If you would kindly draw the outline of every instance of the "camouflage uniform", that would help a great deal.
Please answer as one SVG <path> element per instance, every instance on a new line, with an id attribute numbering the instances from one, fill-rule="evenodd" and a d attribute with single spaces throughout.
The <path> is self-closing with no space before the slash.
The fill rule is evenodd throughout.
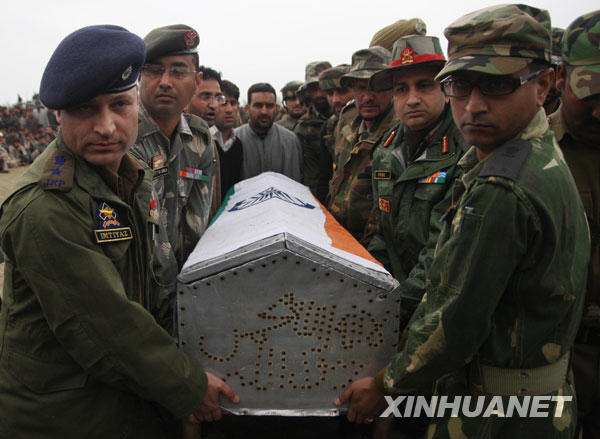
<path id="1" fill-rule="evenodd" d="M 507 407 L 507 395 L 518 395 L 522 403 L 524 395 L 573 396 L 574 388 L 568 377 L 569 354 L 578 326 L 583 304 L 585 279 L 590 247 L 584 211 L 572 177 L 540 108 L 527 127 L 515 138 L 498 147 L 482 161 L 478 161 L 476 148 L 471 148 L 458 163 L 465 175 L 453 188 L 453 205 L 444 216 L 445 221 L 426 280 L 426 293 L 411 320 L 405 347 L 375 380 L 389 392 L 407 394 L 435 382 L 435 392 L 452 400 L 455 395 L 486 396 L 488 405 L 492 395 L 502 396 L 503 407 Z M 522 5 L 502 5 L 471 13 L 452 24 L 445 32 L 449 42 L 449 61 L 441 74 L 470 68 L 490 74 L 511 74 L 533 59 L 549 59 L 550 22 L 548 12 Z M 446 411 L 445 416 L 431 419 L 427 437 L 497 438 L 572 437 L 577 404 L 566 402 L 561 416 L 552 416 L 557 403 L 549 402 L 550 417 L 468 417 L 461 411 L 453 417 Z M 503 47 L 515 63 L 492 54 Z M 516 44 L 519 50 L 508 50 Z"/>
<path id="2" fill-rule="evenodd" d="M 588 273 L 584 313 L 574 348 L 573 368 L 576 386 L 580 425 L 583 429 L 583 437 L 600 438 L 600 372 L 598 368 L 600 361 L 600 170 L 598 166 L 600 162 L 600 146 L 586 139 L 584 133 L 576 131 L 582 128 L 570 129 L 564 118 L 565 106 L 570 104 L 567 100 L 549 119 L 550 127 L 554 132 L 577 185 L 583 203 L 590 228 L 592 240 L 591 256 Z M 565 87 L 569 87 L 578 100 L 600 95 L 600 48 L 597 43 L 593 43 L 593 35 L 600 35 L 600 10 L 585 15 L 575 20 L 567 30 L 567 35 L 563 42 L 562 55 L 566 64 L 576 69 L 567 76 Z M 596 117 L 596 124 L 600 123 Z"/>
<path id="3" fill-rule="evenodd" d="M 327 116 L 321 114 L 312 103 L 308 110 L 300 119 L 294 129 L 294 132 L 299 139 L 302 146 L 303 154 L 303 168 L 304 184 L 308 186 L 314 194 L 317 194 L 317 190 L 319 175 L 319 167 L 322 153 L 321 138 L 322 128 L 327 120 Z M 314 62 L 307 64 L 306 69 L 305 82 L 302 87 L 305 89 L 311 84 L 318 83 L 318 79 L 319 73 L 331 67 L 330 62 Z"/>
<path id="4" fill-rule="evenodd" d="M 174 294 L 176 287 L 176 276 L 208 225 L 217 170 L 214 148 L 208 126 L 201 118 L 188 114 L 182 115 L 172 141 L 166 138 L 144 108 L 140 104 L 140 117 L 138 137 L 132 150 L 133 154 L 148 165 L 154 172 L 153 185 L 154 201 L 158 208 L 160 225 L 155 240 L 159 259 L 163 266 L 164 285 L 170 295 Z"/>
<path id="5" fill-rule="evenodd" d="M 356 107 L 355 114 L 351 105 L 345 107 L 340 116 L 340 128 L 336 137 L 334 156 L 333 173 L 329 188 L 327 200 L 329 209 L 336 219 L 358 240 L 365 246 L 368 242 L 372 234 L 367 228 L 368 221 L 373 212 L 373 199 L 371 181 L 372 150 L 383 134 L 391 128 L 397 121 L 390 100 L 390 106 L 382 112 L 370 128 L 367 128 Z M 342 86 L 345 78 L 361 78 L 368 79 L 374 73 L 388 66 L 391 58 L 390 52 L 380 47 L 359 50 L 353 56 L 352 70 L 342 78 Z M 356 115 L 353 119 L 349 119 L 350 112 Z"/>

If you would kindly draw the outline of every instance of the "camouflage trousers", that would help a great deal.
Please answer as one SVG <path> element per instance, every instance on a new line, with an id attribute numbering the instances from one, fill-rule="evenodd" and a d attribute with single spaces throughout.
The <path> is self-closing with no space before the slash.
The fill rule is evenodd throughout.
<path id="1" fill-rule="evenodd" d="M 561 409 L 556 402 L 548 401 L 542 411 L 548 414 L 543 416 L 533 416 L 533 401 L 526 415 L 522 416 L 515 411 L 508 410 L 510 397 L 506 396 L 496 397 L 496 401 L 501 401 L 499 406 L 493 403 L 494 395 L 484 394 L 482 415 L 467 417 L 462 410 L 454 417 L 447 411 L 445 417 L 431 417 L 428 429 L 425 437 L 429 439 L 521 439 L 570 439 L 575 437 L 577 413 L 577 404 L 573 384 L 565 382 L 561 388 L 544 397 L 560 396 L 571 398 L 570 402 L 565 402 Z M 439 381 L 436 390 L 437 395 L 447 395 L 449 400 L 458 395 L 471 396 L 472 402 L 470 410 L 475 410 L 477 397 L 463 381 L 459 382 L 455 376 L 450 375 Z M 495 415 L 485 416 L 485 411 L 493 406 L 505 412 L 506 416 L 499 416 Z M 518 400 L 522 404 L 525 397 L 519 395 Z"/>

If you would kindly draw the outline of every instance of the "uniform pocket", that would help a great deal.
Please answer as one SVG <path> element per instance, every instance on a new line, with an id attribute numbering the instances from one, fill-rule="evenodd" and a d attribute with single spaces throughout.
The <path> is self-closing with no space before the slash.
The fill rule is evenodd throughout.
<path id="1" fill-rule="evenodd" d="M 30 357 L 16 352 L 8 352 L 6 355 L 7 369 L 18 381 L 34 392 L 39 394 L 69 390 L 79 389 L 85 386 L 88 376 L 82 368 L 74 362 L 68 363 L 50 363 L 36 359 Z"/>

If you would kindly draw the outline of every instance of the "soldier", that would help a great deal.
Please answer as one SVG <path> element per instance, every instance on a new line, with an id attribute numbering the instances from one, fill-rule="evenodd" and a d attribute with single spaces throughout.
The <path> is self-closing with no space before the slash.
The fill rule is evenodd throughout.
<path id="1" fill-rule="evenodd" d="M 598 42 L 600 31 L 600 10 L 578 17 L 567 29 L 562 45 L 562 62 L 558 67 L 557 86 L 563 96 L 560 109 L 549 118 L 550 127 L 554 132 L 577 185 L 587 216 L 592 238 L 591 257 L 588 272 L 586 295 L 582 322 L 575 341 L 573 363 L 579 418 L 579 430 L 583 429 L 583 438 L 600 438 L 600 396 L 599 392 L 600 332 L 600 173 L 598 165 L 600 161 L 600 49 Z"/>
<path id="2" fill-rule="evenodd" d="M 343 127 L 336 138 L 333 176 L 329 186 L 328 201 L 329 209 L 336 219 L 358 240 L 366 246 L 372 234 L 368 233 L 366 225 L 373 209 L 373 202 L 371 182 L 371 165 L 373 148 L 381 136 L 394 125 L 396 121 L 391 102 L 391 91 L 375 92 L 369 89 L 369 79 L 375 73 L 388 67 L 391 56 L 390 52 L 380 47 L 374 47 L 357 51 L 353 54 L 351 71 L 341 77 L 341 85 L 351 89 L 358 113 L 352 121 Z"/>
<path id="3" fill-rule="evenodd" d="M 137 77 L 145 57 L 144 41 L 119 26 L 88 26 L 72 33 L 59 44 L 45 69 L 40 86 L 40 97 L 45 106 L 58 110 L 61 126 L 58 136 L 32 165 L 2 207 L 0 223 L 0 242 L 6 253 L 4 303 L 0 316 L 0 377 L 0 437 L 55 438 L 165 438 L 177 433 L 175 417 L 206 421 L 221 418 L 218 402 L 219 391 L 236 400 L 235 392 L 211 374 L 207 374 L 176 347 L 167 331 L 171 325 L 168 299 L 157 282 L 153 268 L 151 174 L 126 153 L 136 139 L 138 119 Z"/>
<path id="4" fill-rule="evenodd" d="M 564 29 L 554 27 L 552 30 L 552 49 L 551 62 L 552 66 L 555 70 L 555 73 L 558 65 L 561 61 L 561 41 L 564 33 Z M 560 104 L 560 92 L 554 83 L 544 103 L 544 108 L 547 115 L 554 113 L 558 108 Z M 557 75 L 555 75 L 555 79 L 556 81 Z"/>
<path id="5" fill-rule="evenodd" d="M 438 75 L 451 102 L 453 116 L 467 143 L 473 146 L 458 163 L 465 173 L 453 190 L 453 204 L 444 216 L 445 224 L 437 244 L 435 256 L 427 274 L 426 293 L 410 321 L 405 348 L 376 377 L 355 381 L 336 403 L 351 400 L 348 417 L 362 423 L 379 414 L 384 407 L 383 393 L 408 394 L 435 383 L 435 392 L 451 401 L 458 395 L 469 395 L 475 399 L 467 409 L 447 410 L 430 419 L 428 437 L 504 438 L 573 437 L 576 415 L 573 384 L 569 377 L 569 353 L 580 321 L 590 246 L 586 221 L 575 183 L 548 127 L 542 105 L 553 80 L 550 58 L 550 18 L 547 11 L 523 5 L 500 5 L 477 11 L 458 19 L 444 31 L 449 41 L 449 61 Z M 533 408 L 526 419 L 513 412 L 512 416 L 486 416 L 474 406 L 490 407 L 493 395 L 499 412 L 504 413 L 510 396 L 524 407 L 535 396 L 544 396 L 549 416 L 536 416 Z"/>
<path id="6" fill-rule="evenodd" d="M 435 77 L 444 65 L 445 60 L 438 37 L 414 36 L 401 37 L 395 44 L 390 67 L 373 75 L 370 81 L 371 88 L 376 91 L 392 90 L 395 112 L 400 122 L 381 138 L 373 153 L 373 192 L 376 208 L 376 232 L 367 249 L 401 282 L 402 309 L 403 313 L 401 328 L 405 326 L 424 293 L 425 272 L 432 259 L 435 246 L 442 224 L 439 219 L 451 204 L 451 186 L 460 174 L 457 163 L 463 153 L 464 141 L 453 120 L 448 101 Z"/>
<path id="7" fill-rule="evenodd" d="M 303 99 L 302 99 L 297 95 L 297 91 L 303 83 L 300 81 L 290 81 L 281 89 L 283 105 L 285 109 L 285 113 L 283 117 L 275 122 L 276 123 L 283 126 L 289 130 L 293 131 L 302 115 L 306 113 L 307 107 Z"/>
<path id="8" fill-rule="evenodd" d="M 319 76 L 319 87 L 326 92 L 330 108 L 333 112 L 322 127 L 320 135 L 321 141 L 321 150 L 317 189 L 317 193 L 315 194 L 321 203 L 325 205 L 329 182 L 332 176 L 335 138 L 334 134 L 339 118 L 341 112 L 344 107 L 352 98 L 352 92 L 346 87 L 342 87 L 340 81 L 342 76 L 350 71 L 350 65 L 343 64 L 324 70 Z"/>
<path id="9" fill-rule="evenodd" d="M 321 130 L 330 114 L 331 110 L 328 102 L 326 91 L 322 90 L 319 85 L 319 74 L 326 69 L 331 68 L 331 64 L 326 61 L 317 61 L 307 64 L 305 72 L 305 82 L 301 87 L 304 91 L 310 103 L 308 110 L 299 120 L 294 130 L 299 139 L 302 146 L 303 154 L 303 168 L 304 184 L 308 186 L 315 195 L 318 194 L 319 175 L 321 155 L 323 153 L 321 145 Z"/>
<path id="10" fill-rule="evenodd" d="M 199 70 L 202 75 L 200 83 L 189 104 L 187 112 L 195 115 L 201 118 L 207 123 L 209 127 L 213 127 L 216 121 L 218 107 L 226 102 L 221 90 L 222 82 L 220 73 L 208 67 L 200 66 Z"/>
<path id="11" fill-rule="evenodd" d="M 145 162 L 153 171 L 153 188 L 156 195 L 151 202 L 157 206 L 159 227 L 155 240 L 159 259 L 163 267 L 163 280 L 165 288 L 173 301 L 175 300 L 176 278 L 184 263 L 208 225 L 213 193 L 216 189 L 217 167 L 214 145 L 207 125 L 200 117 L 183 113 L 203 77 L 198 72 L 198 56 L 196 51 L 199 41 L 196 31 L 187 25 L 172 25 L 152 30 L 145 38 L 147 56 L 140 80 L 140 117 L 138 137 L 132 151 L 135 156 Z"/>

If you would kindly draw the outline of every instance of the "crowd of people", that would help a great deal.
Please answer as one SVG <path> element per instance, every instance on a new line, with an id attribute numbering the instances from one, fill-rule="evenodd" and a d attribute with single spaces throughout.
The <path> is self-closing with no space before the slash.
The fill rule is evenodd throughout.
<path id="1" fill-rule="evenodd" d="M 24 103 L 20 101 L 14 105 L 8 107 L 0 106 L 0 172 L 8 172 L 8 169 L 27 165 L 33 162 L 37 156 L 43 152 L 45 148 L 56 136 L 58 125 L 54 112 L 45 108 L 35 95 L 33 101 Z"/>
<path id="2" fill-rule="evenodd" d="M 61 133 L 1 207 L 0 242 L 9 268 L 0 317 L 0 403 L 5 413 L 0 422 L 0 436 L 32 434 L 67 437 L 181 437 L 200 437 L 197 425 L 221 419 L 220 396 L 240 402 L 233 386 L 193 362 L 171 342 L 177 335 L 177 275 L 234 183 L 272 170 L 305 184 L 334 217 L 398 280 L 401 309 L 399 351 L 377 375 L 353 380 L 333 403 L 347 407 L 347 421 L 373 428 L 339 427 L 338 420 L 304 421 L 303 428 L 246 418 L 205 430 L 206 437 L 404 437 L 463 438 L 600 437 L 600 185 L 600 46 L 600 10 L 578 17 L 566 30 L 552 29 L 549 11 L 520 4 L 492 6 L 463 16 L 446 27 L 447 58 L 438 37 L 427 35 L 425 23 L 418 18 L 398 21 L 375 33 L 369 45 L 354 52 L 348 64 L 333 66 L 325 60 L 307 63 L 303 81 L 291 81 L 282 88 L 283 114 L 277 104 L 277 91 L 265 81 L 248 88 L 246 107 L 241 109 L 239 88 L 213 68 L 200 65 L 197 30 L 184 24 L 159 27 L 142 39 L 119 26 L 91 26 L 74 31 L 58 45 L 42 77 L 39 101 L 60 113 Z M 391 426 L 378 420 L 391 396 L 414 395 L 429 397 L 480 397 L 493 403 L 499 416 L 476 415 L 468 404 L 429 418 L 403 419 Z M 555 416 L 504 417 L 501 409 L 511 396 L 522 406 L 541 396 Z M 35 108 L 12 119 L 11 138 L 21 129 L 34 126 Z"/>

